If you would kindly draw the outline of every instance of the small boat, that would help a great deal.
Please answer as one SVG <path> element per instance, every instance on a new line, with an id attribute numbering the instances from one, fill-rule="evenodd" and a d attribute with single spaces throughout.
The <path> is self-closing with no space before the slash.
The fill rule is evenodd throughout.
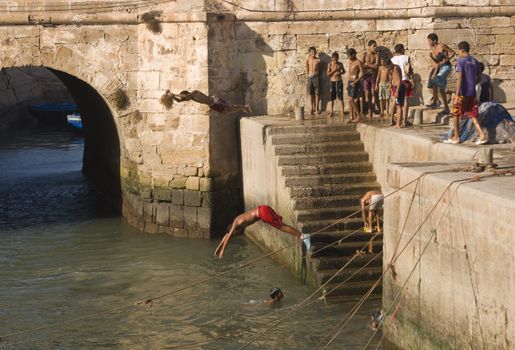
<path id="1" fill-rule="evenodd" d="M 42 103 L 40 104 L 29 105 L 27 108 L 30 113 L 36 117 L 41 124 L 48 125 L 66 125 L 66 115 L 72 113 L 76 112 L 77 106 L 73 103 Z"/>
<path id="2" fill-rule="evenodd" d="M 79 113 L 75 113 L 67 115 L 67 123 L 76 129 L 81 130 L 83 129 L 83 126 L 81 118 Z"/>

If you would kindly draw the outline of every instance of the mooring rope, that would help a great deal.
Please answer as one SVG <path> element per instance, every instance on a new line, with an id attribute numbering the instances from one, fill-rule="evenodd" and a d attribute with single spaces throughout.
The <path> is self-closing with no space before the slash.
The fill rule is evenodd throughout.
<path id="1" fill-rule="evenodd" d="M 393 262 L 397 260 L 418 233 L 429 218 L 432 214 L 447 192 L 452 185 L 457 182 L 471 180 L 477 177 L 463 179 L 457 180 L 450 183 L 445 189 L 435 204 L 422 222 L 417 229 L 404 246 L 397 256 L 393 255 L 389 263 L 381 275 L 376 282 L 365 295 L 367 297 L 360 300 L 357 305 L 359 305 L 356 309 L 347 314 L 329 333 L 322 341 L 326 339 L 334 333 L 331 339 L 321 348 L 324 349 L 333 342 L 336 337 L 340 332 L 348 323 L 350 320 L 357 312 L 364 302 L 377 286 L 379 283 L 379 281 L 383 279 L 385 274 L 392 268 Z"/>
<path id="2" fill-rule="evenodd" d="M 392 256 L 390 262 L 384 271 L 382 275 L 378 280 L 378 281 L 382 279 L 388 270 L 392 268 L 393 265 L 392 262 L 397 260 L 414 238 L 432 214 L 435 209 L 445 194 L 453 184 L 460 182 L 476 182 L 482 179 L 495 176 L 504 175 L 504 173 L 494 172 L 491 174 L 480 176 L 476 176 L 452 181 L 446 188 L 438 200 L 420 225 L 412 236 L 404 246 L 400 253 L 396 256 Z M 326 348 L 336 337 L 339 333 L 345 326 L 349 322 L 345 322 L 340 329 L 336 329 L 341 325 L 339 324 L 329 332 L 325 339 L 329 336 L 334 332 L 337 332 L 331 339 L 322 349 Z M 372 286 L 371 290 L 376 287 Z M 361 302 L 360 306 L 363 304 Z"/>
<path id="3" fill-rule="evenodd" d="M 154 301 L 181 292 L 199 285 L 237 270 L 245 268 L 272 255 L 289 248 L 298 243 L 294 242 L 277 249 L 271 252 L 262 255 L 247 262 L 220 272 L 213 274 L 184 286 L 177 288 L 173 290 L 144 300 L 140 300 L 127 305 L 123 305 L 95 313 L 69 319 L 62 321 L 23 330 L 0 335 L 0 342 L 2 342 L 7 338 L 54 327 L 59 327 L 65 324 L 100 316 L 130 308 L 140 305 L 146 305 L 150 304 Z M 449 169 L 451 170 L 424 172 L 418 177 L 412 180 L 388 194 L 383 196 L 383 200 L 395 194 L 418 180 L 427 174 L 458 171 L 460 169 Z M 306 236 L 303 240 L 316 235 L 361 212 L 361 208 L 354 212 Z M 370 205 L 364 206 L 369 207 Z"/>

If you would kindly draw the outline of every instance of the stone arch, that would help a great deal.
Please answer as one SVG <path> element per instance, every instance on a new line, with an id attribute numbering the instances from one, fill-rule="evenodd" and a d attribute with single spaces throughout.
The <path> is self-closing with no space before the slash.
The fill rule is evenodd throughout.
<path id="1" fill-rule="evenodd" d="M 55 75 L 64 85 L 75 102 L 83 120 L 84 128 L 84 139 L 83 172 L 102 192 L 117 212 L 121 213 L 122 198 L 120 172 L 121 155 L 123 151 L 123 134 L 119 124 L 119 118 L 112 101 L 105 97 L 106 90 L 111 89 L 118 84 L 107 84 L 102 88 L 104 94 L 91 84 L 71 73 L 58 69 L 53 64 L 49 66 L 39 65 L 23 65 L 23 69 L 47 69 Z M 21 68 L 19 65 L 13 64 L 2 69 L 14 69 Z M 114 93 L 119 90 L 114 89 Z"/>

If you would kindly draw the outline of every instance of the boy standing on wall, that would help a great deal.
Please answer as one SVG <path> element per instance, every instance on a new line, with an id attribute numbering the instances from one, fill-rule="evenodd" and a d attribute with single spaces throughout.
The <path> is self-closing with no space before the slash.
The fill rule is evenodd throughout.
<path id="1" fill-rule="evenodd" d="M 375 90 L 378 94 L 380 103 L 380 117 L 382 121 L 384 117 L 386 111 L 386 117 L 390 120 L 390 114 L 389 110 L 390 106 L 391 88 L 391 74 L 392 64 L 390 58 L 384 58 L 378 70 L 378 78 L 376 81 Z"/>
<path id="2" fill-rule="evenodd" d="M 327 74 L 330 79 L 331 83 L 330 98 L 330 110 L 329 117 L 333 117 L 334 105 L 334 100 L 337 99 L 339 104 L 340 112 L 342 119 L 344 119 L 344 112 L 343 89 L 343 82 L 342 77 L 345 72 L 344 66 L 339 60 L 339 54 L 336 52 L 334 52 L 331 57 L 331 61 L 328 66 Z"/>
<path id="3" fill-rule="evenodd" d="M 446 93 L 447 79 L 451 71 L 451 65 L 450 61 L 455 54 L 455 52 L 445 44 L 438 42 L 438 36 L 434 33 L 430 33 L 427 37 L 428 44 L 431 50 L 429 54 L 431 61 L 432 69 L 429 80 L 429 86 L 432 90 L 432 102 L 427 107 L 436 108 L 439 106 L 438 99 L 438 91 L 440 91 L 445 110 L 442 112 L 446 114 L 450 113 Z"/>
<path id="4" fill-rule="evenodd" d="M 310 96 L 310 100 L 311 114 L 314 114 L 315 109 L 317 114 L 320 114 L 319 105 L 319 77 L 320 59 L 316 55 L 316 47 L 309 47 L 309 54 L 308 58 L 306 62 L 306 68 L 308 76 L 307 79 L 307 92 Z"/>
<path id="5" fill-rule="evenodd" d="M 347 56 L 349 60 L 349 64 L 348 68 L 349 76 L 347 86 L 347 92 L 349 99 L 349 115 L 350 119 L 349 122 L 356 122 L 356 123 L 361 121 L 361 115 L 357 107 L 357 102 L 361 95 L 362 80 L 364 73 L 363 65 L 361 61 L 356 57 L 357 54 L 355 48 L 349 48 L 347 51 Z"/>
<path id="6" fill-rule="evenodd" d="M 399 114 L 398 119 L 397 127 L 402 127 L 406 126 L 406 122 L 408 115 L 408 98 L 412 96 L 413 85 L 412 82 L 413 74 L 412 70 L 409 56 L 405 55 L 405 50 L 403 44 L 397 44 L 394 48 L 395 53 L 393 58 L 391 59 L 392 63 L 400 68 L 402 77 L 401 82 L 397 90 L 397 95 L 396 104 L 401 107 L 402 113 L 403 114 Z"/>
<path id="7" fill-rule="evenodd" d="M 391 125 L 399 128 L 403 128 L 403 112 L 401 103 L 405 100 L 403 96 L 399 99 L 399 91 L 401 87 L 402 76 L 402 72 L 399 66 L 392 63 L 391 78 L 391 86 L 392 104 Z M 397 121 L 395 121 L 395 114 L 397 114 Z"/>
<path id="8" fill-rule="evenodd" d="M 377 74 L 378 74 L 379 60 L 378 54 L 376 53 L 377 43 L 373 40 L 368 41 L 367 49 L 363 56 L 364 77 L 363 78 L 363 87 L 365 98 L 365 103 L 367 106 L 369 119 L 371 120 L 375 109 L 375 105 L 376 101 L 375 96 L 375 90 Z"/>
<path id="9" fill-rule="evenodd" d="M 456 66 L 456 92 L 453 101 L 453 121 L 454 135 L 452 139 L 445 140 L 444 143 L 459 144 L 459 119 L 462 117 L 472 118 L 473 123 L 477 131 L 479 138 L 476 142 L 477 146 L 487 143 L 487 139 L 480 126 L 478 120 L 478 103 L 476 95 L 476 85 L 479 81 L 481 76 L 479 62 L 469 54 L 470 50 L 469 42 L 463 41 L 458 44 L 458 58 Z"/>

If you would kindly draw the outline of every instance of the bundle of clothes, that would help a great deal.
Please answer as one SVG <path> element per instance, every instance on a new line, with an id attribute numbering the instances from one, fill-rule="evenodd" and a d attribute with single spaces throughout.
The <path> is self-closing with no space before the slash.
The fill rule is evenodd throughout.
<path id="1" fill-rule="evenodd" d="M 488 139 L 488 143 L 504 143 L 515 142 L 515 122 L 509 113 L 501 104 L 494 102 L 484 102 L 479 105 L 479 113 L 478 120 L 480 125 Z M 474 126 L 471 118 L 461 118 L 459 124 L 459 128 L 460 142 L 473 141 L 478 138 L 477 132 Z M 452 138 L 454 134 L 452 126 L 445 138 Z"/>

